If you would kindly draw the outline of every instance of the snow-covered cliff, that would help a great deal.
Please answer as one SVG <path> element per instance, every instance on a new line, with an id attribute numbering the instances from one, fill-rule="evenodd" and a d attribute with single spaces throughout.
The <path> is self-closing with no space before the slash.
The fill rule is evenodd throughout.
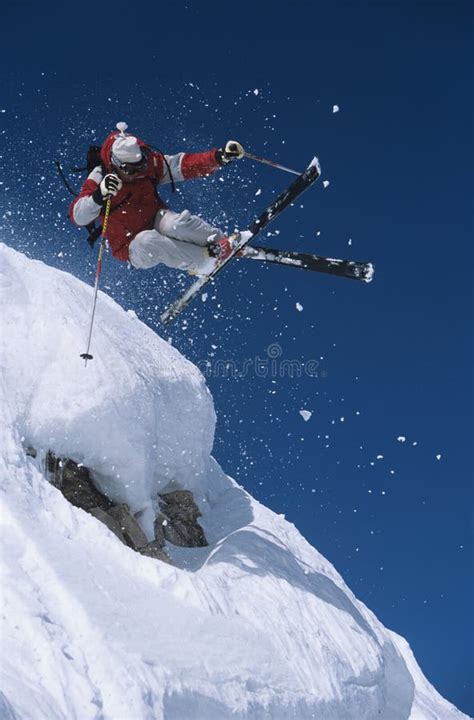
<path id="1" fill-rule="evenodd" d="M 333 567 L 301 537 L 295 527 L 254 500 L 227 475 L 211 457 L 215 420 L 212 399 L 198 370 L 136 318 L 100 293 L 93 344 L 94 360 L 85 368 L 78 355 L 84 351 L 93 289 L 70 276 L 0 245 L 0 283 L 3 309 L 0 332 L 2 442 L 0 486 L 2 501 L 2 687 L 0 717 L 6 720 L 265 720 L 310 719 L 453 720 L 464 716 L 438 694 L 424 678 L 404 640 L 388 630 L 353 595 Z M 26 446 L 65 455 L 91 468 L 97 485 L 115 501 L 128 503 L 151 539 L 157 493 L 182 488 L 192 490 L 203 514 L 202 523 L 210 546 L 191 549 L 168 547 L 173 566 L 141 556 L 124 546 L 102 523 L 71 505 L 43 476 L 40 459 L 26 456 Z"/>

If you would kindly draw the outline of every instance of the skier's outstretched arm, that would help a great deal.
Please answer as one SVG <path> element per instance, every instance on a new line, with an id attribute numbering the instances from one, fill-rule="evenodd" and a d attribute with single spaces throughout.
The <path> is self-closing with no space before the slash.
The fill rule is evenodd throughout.
<path id="1" fill-rule="evenodd" d="M 242 145 L 235 141 L 228 141 L 223 148 L 215 148 L 205 152 L 195 153 L 180 153 L 173 155 L 164 155 L 165 163 L 161 156 L 155 153 L 155 162 L 161 168 L 159 184 L 171 182 L 170 172 L 174 181 L 181 181 L 201 177 L 207 177 L 221 167 L 228 164 L 234 159 L 238 159 L 244 156 L 244 151 Z"/>

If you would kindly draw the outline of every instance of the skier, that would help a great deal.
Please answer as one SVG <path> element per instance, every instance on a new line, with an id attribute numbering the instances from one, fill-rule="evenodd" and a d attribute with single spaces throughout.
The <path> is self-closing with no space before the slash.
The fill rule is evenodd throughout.
<path id="1" fill-rule="evenodd" d="M 101 148 L 101 164 L 94 168 L 82 186 L 79 196 L 70 205 L 69 216 L 76 225 L 85 226 L 103 217 L 107 200 L 111 199 L 110 212 L 106 234 L 113 255 L 139 269 L 151 268 L 160 263 L 198 275 L 207 274 L 231 253 L 233 245 L 223 232 L 187 210 L 177 213 L 168 208 L 158 195 L 156 185 L 208 176 L 223 166 L 244 156 L 244 149 L 238 141 L 228 141 L 222 149 L 215 149 L 205 152 L 164 155 L 149 148 L 141 139 L 125 133 L 127 123 L 117 123 L 117 129 L 108 136 Z"/>

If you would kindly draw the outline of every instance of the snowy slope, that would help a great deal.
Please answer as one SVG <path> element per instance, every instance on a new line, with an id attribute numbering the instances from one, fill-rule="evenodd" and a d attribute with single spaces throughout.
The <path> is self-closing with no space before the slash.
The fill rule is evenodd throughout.
<path id="1" fill-rule="evenodd" d="M 334 719 L 441 720 L 465 717 L 428 685 L 404 640 L 384 628 L 364 605 L 358 602 L 336 571 L 289 523 L 258 503 L 221 470 L 211 456 L 215 419 L 212 400 L 199 371 L 168 344 L 104 294 L 100 294 L 93 343 L 94 360 L 85 368 L 78 356 L 85 348 L 92 289 L 74 278 L 0 245 L 0 283 L 4 308 L 0 331 L 2 446 L 0 485 L 2 501 L 2 648 L 0 718 L 7 720 L 278 720 Z M 72 506 L 43 476 L 40 456 L 34 460 L 25 456 L 26 446 L 69 456 L 93 469 L 96 483 L 115 500 L 129 503 L 151 538 L 155 492 L 181 488 L 191 489 L 203 513 L 202 521 L 210 546 L 202 549 L 167 548 L 173 557 L 173 567 L 132 552 L 93 517 Z"/>

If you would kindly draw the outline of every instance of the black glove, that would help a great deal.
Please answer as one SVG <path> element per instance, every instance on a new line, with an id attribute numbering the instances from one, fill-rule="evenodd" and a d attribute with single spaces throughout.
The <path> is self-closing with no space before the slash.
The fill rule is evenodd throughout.
<path id="1" fill-rule="evenodd" d="M 216 154 L 217 159 L 220 164 L 225 165 L 235 159 L 240 159 L 244 157 L 245 153 L 243 146 L 237 141 L 229 140 L 223 148 L 217 151 Z"/>
<path id="2" fill-rule="evenodd" d="M 106 200 L 115 196 L 121 189 L 123 185 L 122 181 L 116 174 L 108 173 L 102 180 L 98 187 L 92 195 L 94 202 L 99 205 L 103 205 Z"/>

